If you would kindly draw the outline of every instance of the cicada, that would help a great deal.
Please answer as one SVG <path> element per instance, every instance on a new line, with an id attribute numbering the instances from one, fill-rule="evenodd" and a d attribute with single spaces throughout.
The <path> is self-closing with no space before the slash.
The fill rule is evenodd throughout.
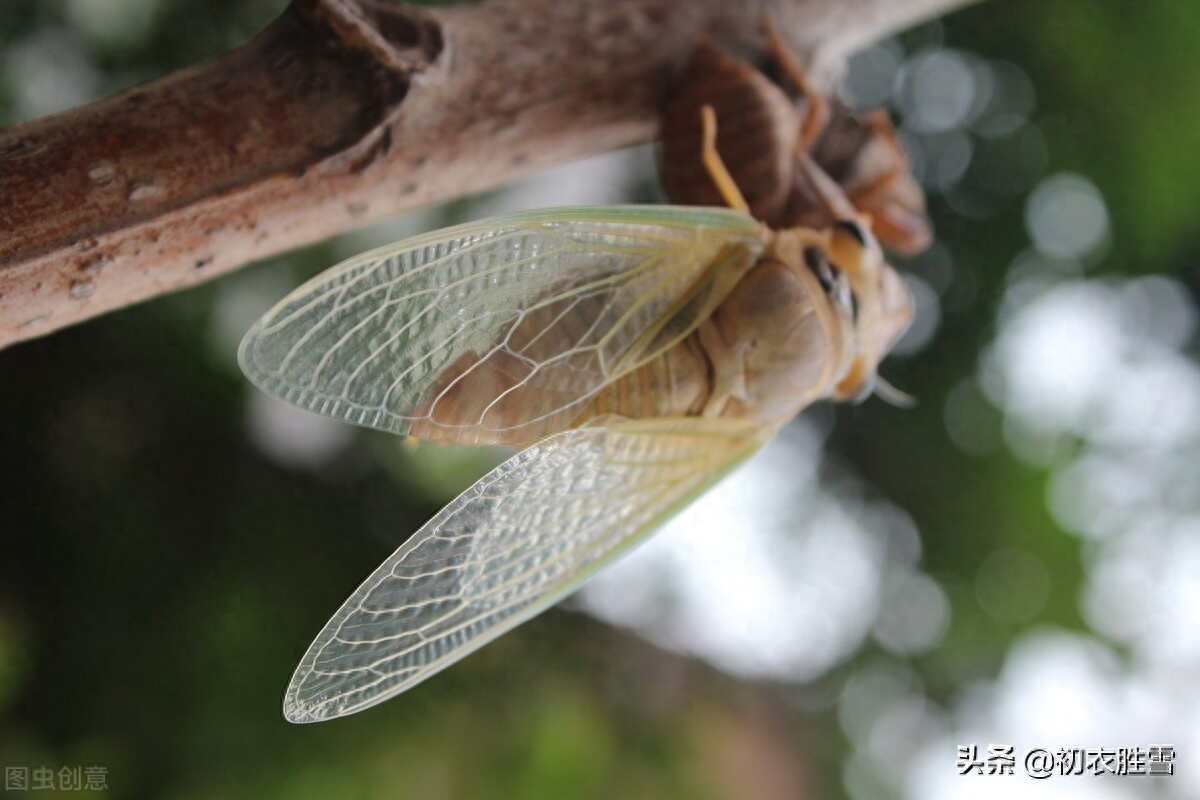
<path id="1" fill-rule="evenodd" d="M 857 398 L 870 388 L 877 365 L 910 322 L 911 297 L 866 227 L 852 219 L 822 229 L 774 230 L 753 219 L 712 147 L 715 132 L 709 127 L 704 156 L 734 209 L 655 206 L 578 207 L 514 213 L 410 238 L 346 261 L 295 290 L 257 322 L 242 342 L 238 360 L 257 386 L 297 406 L 368 427 L 443 442 L 524 447 L 442 509 L 379 567 L 338 610 L 303 656 L 284 697 L 284 715 L 293 722 L 317 721 L 362 710 L 410 688 L 564 597 L 761 447 L 783 425 L 814 400 Z"/>
<path id="2" fill-rule="evenodd" d="M 765 24 L 769 58 L 765 73 L 730 55 L 708 40 L 702 40 L 664 105 L 661 120 L 661 173 L 666 194 L 673 203 L 703 205 L 721 203 L 722 194 L 700 162 L 701 140 L 700 110 L 711 105 L 723 131 L 718 150 L 737 186 L 743 192 L 752 215 L 777 229 L 801 226 L 821 228 L 859 213 L 868 216 L 873 233 L 885 246 L 907 255 L 925 249 L 932 236 L 921 189 L 911 176 L 908 152 L 883 110 L 860 114 L 836 99 L 828 99 L 809 82 L 806 73 L 768 18 Z"/>

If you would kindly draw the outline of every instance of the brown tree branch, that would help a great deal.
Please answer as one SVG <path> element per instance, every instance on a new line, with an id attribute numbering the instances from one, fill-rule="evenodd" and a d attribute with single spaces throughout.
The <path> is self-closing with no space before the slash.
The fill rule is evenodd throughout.
<path id="1" fill-rule="evenodd" d="M 763 13 L 771 13 L 798 51 L 832 64 L 857 45 L 972 0 L 502 0 L 425 10 L 386 0 L 295 0 L 285 13 L 251 42 L 211 62 L 167 76 L 93 104 L 0 131 L 0 347 L 230 271 L 246 263 L 336 234 L 389 214 L 493 186 L 526 172 L 651 139 L 664 92 L 702 34 L 749 58 L 761 54 Z"/>

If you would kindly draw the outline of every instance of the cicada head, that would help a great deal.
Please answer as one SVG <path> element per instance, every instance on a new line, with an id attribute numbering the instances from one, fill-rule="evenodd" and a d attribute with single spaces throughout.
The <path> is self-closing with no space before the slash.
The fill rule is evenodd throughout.
<path id="1" fill-rule="evenodd" d="M 841 268 L 848 277 L 854 301 L 854 353 L 847 371 L 835 388 L 832 397 L 838 400 L 862 401 L 875 389 L 877 367 L 911 323 L 914 310 L 913 299 L 902 278 L 885 260 L 879 244 L 870 231 L 870 226 L 856 221 L 842 220 L 828 231 L 828 249 L 830 260 Z"/>

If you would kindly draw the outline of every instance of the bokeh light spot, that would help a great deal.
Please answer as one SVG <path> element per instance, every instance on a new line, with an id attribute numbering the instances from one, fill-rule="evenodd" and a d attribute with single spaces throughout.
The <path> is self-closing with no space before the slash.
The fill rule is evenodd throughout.
<path id="1" fill-rule="evenodd" d="M 1061 258 L 1081 258 L 1092 254 L 1106 241 L 1109 231 L 1109 217 L 1104 201 L 1096 187 L 1087 179 L 1077 175 L 1059 173 L 1044 179 L 1030 196 L 1026 206 L 1026 226 L 1036 246 L 1048 255 Z"/>

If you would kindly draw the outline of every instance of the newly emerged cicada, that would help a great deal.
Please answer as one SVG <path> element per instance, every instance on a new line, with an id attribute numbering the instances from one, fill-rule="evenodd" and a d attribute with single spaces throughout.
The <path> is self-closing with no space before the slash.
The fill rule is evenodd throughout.
<path id="1" fill-rule="evenodd" d="M 735 209 L 637 206 L 563 208 L 510 214 L 414 237 L 348 260 L 303 285 L 267 313 L 245 337 L 238 356 L 244 371 L 259 387 L 295 405 L 368 427 L 444 442 L 525 446 L 444 508 L 383 563 L 344 603 L 305 653 L 285 694 L 284 713 L 291 722 L 317 721 L 358 711 L 404 691 L 563 598 L 762 446 L 784 424 L 814 400 L 858 398 L 872 386 L 877 365 L 906 327 L 912 315 L 911 297 L 868 230 L 854 219 L 818 229 L 773 230 L 752 218 L 712 148 L 711 114 L 704 158 Z"/>
<path id="2" fill-rule="evenodd" d="M 821 228 L 859 213 L 867 216 L 876 239 L 897 252 L 911 254 L 924 249 L 933 238 L 922 191 L 910 173 L 909 154 L 885 111 L 856 112 L 837 99 L 827 98 L 808 81 L 805 71 L 768 18 L 765 27 L 769 60 L 762 71 L 734 57 L 706 39 L 700 42 L 664 105 L 661 117 L 661 175 L 670 202 L 687 205 L 721 204 L 723 195 L 699 160 L 702 146 L 701 108 L 711 106 L 723 132 L 718 151 L 754 217 L 777 229 L 801 226 Z"/>

